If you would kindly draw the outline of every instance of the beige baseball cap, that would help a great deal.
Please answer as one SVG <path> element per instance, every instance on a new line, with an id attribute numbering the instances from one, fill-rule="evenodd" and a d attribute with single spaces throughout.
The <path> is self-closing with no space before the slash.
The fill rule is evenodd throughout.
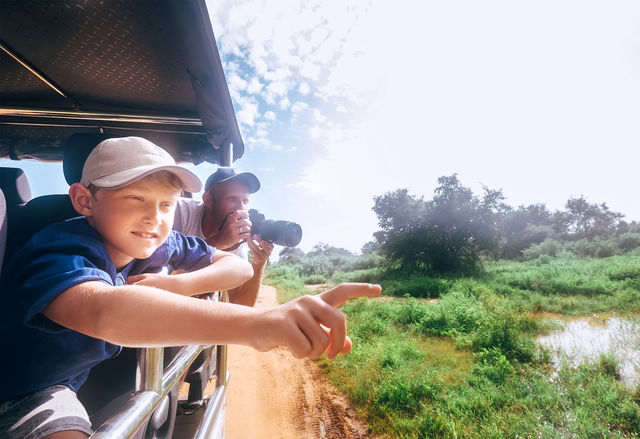
<path id="1" fill-rule="evenodd" d="M 98 187 L 113 189 L 125 186 L 152 173 L 163 170 L 171 172 L 181 180 L 183 190 L 191 192 L 199 192 L 203 186 L 197 175 L 182 167 L 178 166 L 172 156 L 163 149 L 142 137 L 131 137 L 113 138 L 107 139 L 98 144 L 92 151 L 85 162 L 80 183 L 85 186 L 92 184 Z"/>

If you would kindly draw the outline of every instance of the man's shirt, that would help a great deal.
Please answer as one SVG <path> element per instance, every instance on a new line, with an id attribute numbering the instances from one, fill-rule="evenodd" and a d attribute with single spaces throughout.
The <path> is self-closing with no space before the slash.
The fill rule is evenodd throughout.
<path id="1" fill-rule="evenodd" d="M 204 215 L 205 207 L 203 202 L 188 198 L 180 197 L 178 200 L 174 220 L 173 230 L 177 231 L 187 236 L 195 236 L 205 239 L 202 229 L 202 222 Z M 248 261 L 249 247 L 244 241 L 235 250 L 223 250 L 236 255 Z"/>

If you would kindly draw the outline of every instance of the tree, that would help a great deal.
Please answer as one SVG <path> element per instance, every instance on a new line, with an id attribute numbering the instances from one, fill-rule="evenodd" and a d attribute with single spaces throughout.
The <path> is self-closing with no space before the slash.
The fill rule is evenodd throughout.
<path id="1" fill-rule="evenodd" d="M 502 251 L 504 257 L 510 259 L 522 256 L 522 251 L 534 244 L 538 244 L 553 234 L 552 223 L 552 216 L 551 212 L 547 210 L 545 205 L 541 203 L 527 206 L 519 206 L 517 210 L 510 209 L 504 216 L 502 225 L 504 242 Z"/>
<path id="2" fill-rule="evenodd" d="M 484 188 L 484 196 L 480 198 L 476 197 L 469 188 L 463 187 L 455 174 L 451 176 L 443 176 L 438 179 L 439 186 L 435 189 L 433 201 L 426 202 L 421 198 L 409 195 L 407 189 L 401 189 L 374 198 L 374 208 L 381 230 L 374 235 L 380 244 L 384 254 L 405 268 L 420 269 L 428 268 L 438 272 L 461 270 L 472 270 L 477 268 L 482 254 L 494 253 L 499 249 L 500 225 L 501 214 L 509 208 L 503 202 L 504 198 L 501 192 Z"/>
<path id="3" fill-rule="evenodd" d="M 284 247 L 279 253 L 279 262 L 291 265 L 300 264 L 305 257 L 305 253 L 300 248 L 296 247 Z"/>
<path id="4" fill-rule="evenodd" d="M 578 198 L 570 198 L 565 205 L 566 211 L 557 212 L 554 218 L 554 226 L 557 231 L 566 238 L 573 239 L 581 239 L 583 238 L 592 239 L 596 236 L 610 236 L 614 235 L 620 222 L 624 215 L 616 212 L 610 211 L 606 203 L 596 204 L 590 204 L 583 195 Z"/>
<path id="5" fill-rule="evenodd" d="M 364 244 L 361 249 L 361 253 L 363 256 L 370 255 L 380 250 L 380 244 L 375 239 Z"/>

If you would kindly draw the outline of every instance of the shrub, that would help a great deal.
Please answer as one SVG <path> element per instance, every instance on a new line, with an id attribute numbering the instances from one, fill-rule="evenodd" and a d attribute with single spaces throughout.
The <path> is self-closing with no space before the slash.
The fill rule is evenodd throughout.
<path id="1" fill-rule="evenodd" d="M 347 272 L 343 272 L 337 273 L 332 277 L 333 282 L 337 284 L 344 282 L 357 282 L 376 283 L 380 282 L 383 277 L 384 273 L 383 269 L 377 268 L 371 268 L 367 269 L 361 269 Z"/>
<path id="2" fill-rule="evenodd" d="M 627 232 L 620 235 L 618 237 L 619 248 L 624 252 L 628 252 L 632 250 L 640 247 L 640 233 Z"/>
<path id="3" fill-rule="evenodd" d="M 377 390 L 374 401 L 377 410 L 381 410 L 385 413 L 390 410 L 407 414 L 412 416 L 418 413 L 423 409 L 425 402 L 434 397 L 437 390 L 435 386 L 422 377 L 415 379 L 410 379 L 407 377 L 400 377 L 392 375 L 382 382 Z"/>
<path id="4" fill-rule="evenodd" d="M 398 297 L 403 297 L 407 296 L 419 298 L 438 298 L 449 290 L 448 282 L 442 279 L 425 275 L 421 276 L 407 274 L 405 278 L 404 276 L 397 280 L 398 274 L 394 273 L 393 279 L 383 280 L 380 282 L 386 295 Z"/>
<path id="5" fill-rule="evenodd" d="M 622 253 L 618 246 L 617 238 L 602 238 L 597 236 L 592 239 L 588 239 L 584 238 L 576 241 L 567 242 L 565 245 L 565 250 L 578 256 L 584 258 L 592 257 L 599 258 L 607 257 Z"/>
<path id="6" fill-rule="evenodd" d="M 403 303 L 398 311 L 395 315 L 395 321 L 400 324 L 407 326 L 416 325 L 418 326 L 427 313 L 427 307 L 425 304 L 418 301 L 414 298 L 411 298 Z"/>
<path id="7" fill-rule="evenodd" d="M 503 308 L 496 310 L 481 321 L 472 341 L 472 348 L 477 351 L 496 349 L 503 354 L 506 358 L 516 360 L 520 362 L 528 362 L 532 361 L 535 355 L 535 343 L 529 338 L 525 337 L 524 332 L 528 332 L 529 323 L 525 321 L 524 317 L 516 313 L 516 311 Z"/>
<path id="8" fill-rule="evenodd" d="M 522 257 L 525 261 L 529 260 L 533 260 L 537 258 L 542 255 L 556 256 L 563 248 L 563 246 L 561 242 L 552 239 L 548 239 L 538 244 L 535 244 L 522 251 Z"/>
<path id="9" fill-rule="evenodd" d="M 609 279 L 618 281 L 630 279 L 640 279 L 640 258 L 634 258 L 632 259 L 621 259 L 619 260 L 609 268 L 607 269 L 606 274 Z"/>
<path id="10" fill-rule="evenodd" d="M 488 349 L 483 349 L 479 352 L 475 354 L 476 359 L 476 363 L 473 368 L 473 373 L 477 375 L 484 376 L 494 383 L 499 384 L 503 383 L 508 377 L 514 374 L 515 370 L 503 353 L 497 347 L 493 347 Z"/>
<path id="11" fill-rule="evenodd" d="M 282 265 L 278 264 L 271 267 L 267 270 L 266 278 L 271 280 L 276 281 L 287 279 L 299 279 L 299 271 L 297 266 L 287 265 Z"/>
<path id="12" fill-rule="evenodd" d="M 614 379 L 619 380 L 621 377 L 619 369 L 619 362 L 614 354 L 605 354 L 603 353 L 596 359 L 595 364 L 595 371 L 614 378 Z"/>
<path id="13" fill-rule="evenodd" d="M 327 278 L 324 276 L 320 274 L 313 274 L 303 278 L 302 280 L 305 285 L 308 285 L 323 284 L 327 282 Z"/>

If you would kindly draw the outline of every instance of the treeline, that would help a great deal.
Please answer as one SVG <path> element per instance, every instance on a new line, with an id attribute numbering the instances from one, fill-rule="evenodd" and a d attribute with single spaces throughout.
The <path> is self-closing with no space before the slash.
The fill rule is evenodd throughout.
<path id="1" fill-rule="evenodd" d="M 403 270 L 431 271 L 435 273 L 472 272 L 480 268 L 483 260 L 494 259 L 529 260 L 541 257 L 552 257 L 567 253 L 582 257 L 606 257 L 624 253 L 640 246 L 640 223 L 623 221 L 624 215 L 610 210 L 606 203 L 596 204 L 589 203 L 584 196 L 568 199 L 563 210 L 549 211 L 543 203 L 514 208 L 506 204 L 502 191 L 484 187 L 482 196 L 474 194 L 470 188 L 463 186 L 455 175 L 440 177 L 432 199 L 410 195 L 407 189 L 399 189 L 374 198 L 373 210 L 377 216 L 380 229 L 374 235 L 375 239 L 362 247 L 362 257 L 357 257 L 347 250 L 320 244 L 306 255 L 299 249 L 283 249 L 279 256 L 283 264 L 298 264 L 305 276 L 316 274 L 329 277 L 336 269 L 343 271 L 351 269 L 368 268 L 380 263 Z"/>

